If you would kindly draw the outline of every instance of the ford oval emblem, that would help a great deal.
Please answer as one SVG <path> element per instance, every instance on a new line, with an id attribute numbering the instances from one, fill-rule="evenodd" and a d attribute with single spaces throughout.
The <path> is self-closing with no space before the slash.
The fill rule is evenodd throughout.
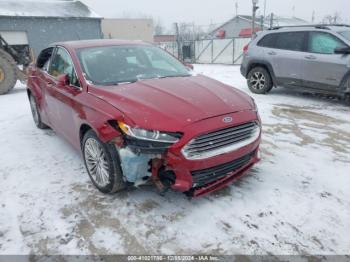
<path id="1" fill-rule="evenodd" d="M 223 122 L 226 123 L 230 123 L 234 120 L 233 119 L 232 117 L 225 117 L 224 119 L 223 117 Z"/>

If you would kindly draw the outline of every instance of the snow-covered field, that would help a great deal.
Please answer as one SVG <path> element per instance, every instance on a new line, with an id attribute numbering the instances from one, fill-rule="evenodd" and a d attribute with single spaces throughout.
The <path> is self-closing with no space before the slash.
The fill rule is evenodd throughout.
<path id="1" fill-rule="evenodd" d="M 273 90 L 268 96 L 255 96 L 263 122 L 262 160 L 247 176 L 228 188 L 200 199 L 190 200 L 180 193 L 171 192 L 164 197 L 159 196 L 152 186 L 108 197 L 100 193 L 91 185 L 79 154 L 63 139 L 51 131 L 39 131 L 33 124 L 24 86 L 19 85 L 10 93 L 0 97 L 0 254 L 193 254 L 197 253 L 224 254 L 350 254 L 350 108 L 337 101 L 288 91 L 282 88 Z M 237 66 L 195 65 L 196 71 L 217 79 L 249 93 L 245 81 L 241 76 Z"/>

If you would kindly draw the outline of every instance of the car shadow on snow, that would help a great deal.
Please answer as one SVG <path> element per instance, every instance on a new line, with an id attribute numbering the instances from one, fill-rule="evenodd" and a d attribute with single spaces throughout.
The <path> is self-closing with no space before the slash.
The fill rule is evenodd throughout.
<path id="1" fill-rule="evenodd" d="M 267 96 L 274 96 L 278 95 L 285 96 L 291 98 L 300 98 L 307 99 L 311 102 L 326 102 L 332 105 L 346 106 L 350 108 L 350 103 L 345 101 L 341 98 L 333 95 L 322 94 L 318 93 L 314 93 L 305 91 L 297 90 L 293 90 L 283 87 L 279 87 L 277 88 L 273 88 L 269 93 Z"/>
<path id="2" fill-rule="evenodd" d="M 114 253 L 116 250 L 109 250 L 105 248 L 100 248 L 94 239 L 97 234 L 104 230 L 108 230 L 115 237 L 121 239 L 122 248 L 126 253 L 141 254 L 149 254 L 155 252 L 161 252 L 163 246 L 176 244 L 176 232 L 169 234 L 166 233 L 166 227 L 177 229 L 183 228 L 183 223 L 194 223 L 193 219 L 207 212 L 208 208 L 213 207 L 214 202 L 230 204 L 233 198 L 244 198 L 244 194 L 250 194 L 251 190 L 250 183 L 255 180 L 260 170 L 254 169 L 253 170 L 230 186 L 202 197 L 194 199 L 190 199 L 180 192 L 170 191 L 164 196 L 159 195 L 154 186 L 143 186 L 137 189 L 129 189 L 114 195 L 105 195 L 96 190 L 91 183 L 86 184 L 82 183 L 72 185 L 73 190 L 77 196 L 76 201 L 64 207 L 61 211 L 62 215 L 65 220 L 72 221 L 73 225 L 68 237 L 62 238 L 75 239 L 85 239 L 79 245 L 89 253 L 102 255 Z M 186 252 L 179 247 L 178 252 L 182 253 Z"/>

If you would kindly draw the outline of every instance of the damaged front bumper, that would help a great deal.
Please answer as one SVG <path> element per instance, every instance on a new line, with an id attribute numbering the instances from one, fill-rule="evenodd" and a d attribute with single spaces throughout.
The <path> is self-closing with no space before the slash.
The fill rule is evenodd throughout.
<path id="1" fill-rule="evenodd" d="M 168 167 L 173 169 L 177 178 L 172 188 L 172 189 L 183 192 L 192 197 L 198 197 L 223 188 L 245 175 L 256 163 L 260 161 L 258 145 L 254 145 L 258 147 L 251 146 L 252 150 L 241 149 L 240 152 L 235 152 L 219 157 L 216 161 L 210 160 L 206 160 L 210 163 L 202 163 L 200 170 L 197 163 L 195 168 L 193 167 L 194 163 L 191 163 L 187 166 L 180 162 L 178 158 L 173 156 L 169 158 Z M 220 163 L 218 161 L 220 157 Z"/>
<path id="2" fill-rule="evenodd" d="M 124 138 L 123 148 L 119 150 L 122 168 L 124 175 L 128 182 L 135 184 L 137 186 L 143 184 L 151 178 L 162 193 L 170 189 L 182 192 L 191 197 L 198 197 L 223 188 L 232 183 L 244 175 L 260 160 L 259 153 L 260 135 L 255 141 L 236 150 L 206 159 L 196 160 L 188 160 L 182 153 L 183 147 L 199 134 L 208 132 L 208 126 L 212 126 L 214 131 L 216 129 L 224 128 L 226 124 L 217 121 L 220 117 L 207 120 L 193 124 L 184 131 L 184 135 L 178 143 L 172 144 L 137 140 L 129 137 Z M 243 123 L 247 121 L 259 121 L 256 112 L 250 111 L 235 114 L 235 119 Z"/>
<path id="3" fill-rule="evenodd" d="M 164 157 L 166 155 L 167 151 L 172 144 L 163 143 L 148 141 L 140 140 L 130 137 L 124 136 L 124 140 L 122 145 L 117 146 L 117 150 L 119 154 L 120 161 L 123 174 L 127 182 L 132 184 L 135 186 L 139 186 L 148 182 L 149 178 L 152 177 L 153 161 L 161 161 Z"/>

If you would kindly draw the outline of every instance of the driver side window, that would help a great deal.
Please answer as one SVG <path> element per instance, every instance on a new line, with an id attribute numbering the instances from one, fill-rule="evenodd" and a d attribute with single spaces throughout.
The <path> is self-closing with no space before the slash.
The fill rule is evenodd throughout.
<path id="1" fill-rule="evenodd" d="M 75 70 L 72 59 L 71 58 L 67 51 L 62 48 L 58 48 L 57 51 L 52 59 L 51 65 L 49 69 L 49 74 L 55 77 L 57 77 L 61 75 L 68 75 L 71 85 L 75 86 L 80 87 L 80 84 L 77 76 Z"/>
<path id="2" fill-rule="evenodd" d="M 53 52 L 54 49 L 53 46 L 42 51 L 38 57 L 37 61 L 36 66 L 46 72 L 48 72 L 49 66 Z"/>

